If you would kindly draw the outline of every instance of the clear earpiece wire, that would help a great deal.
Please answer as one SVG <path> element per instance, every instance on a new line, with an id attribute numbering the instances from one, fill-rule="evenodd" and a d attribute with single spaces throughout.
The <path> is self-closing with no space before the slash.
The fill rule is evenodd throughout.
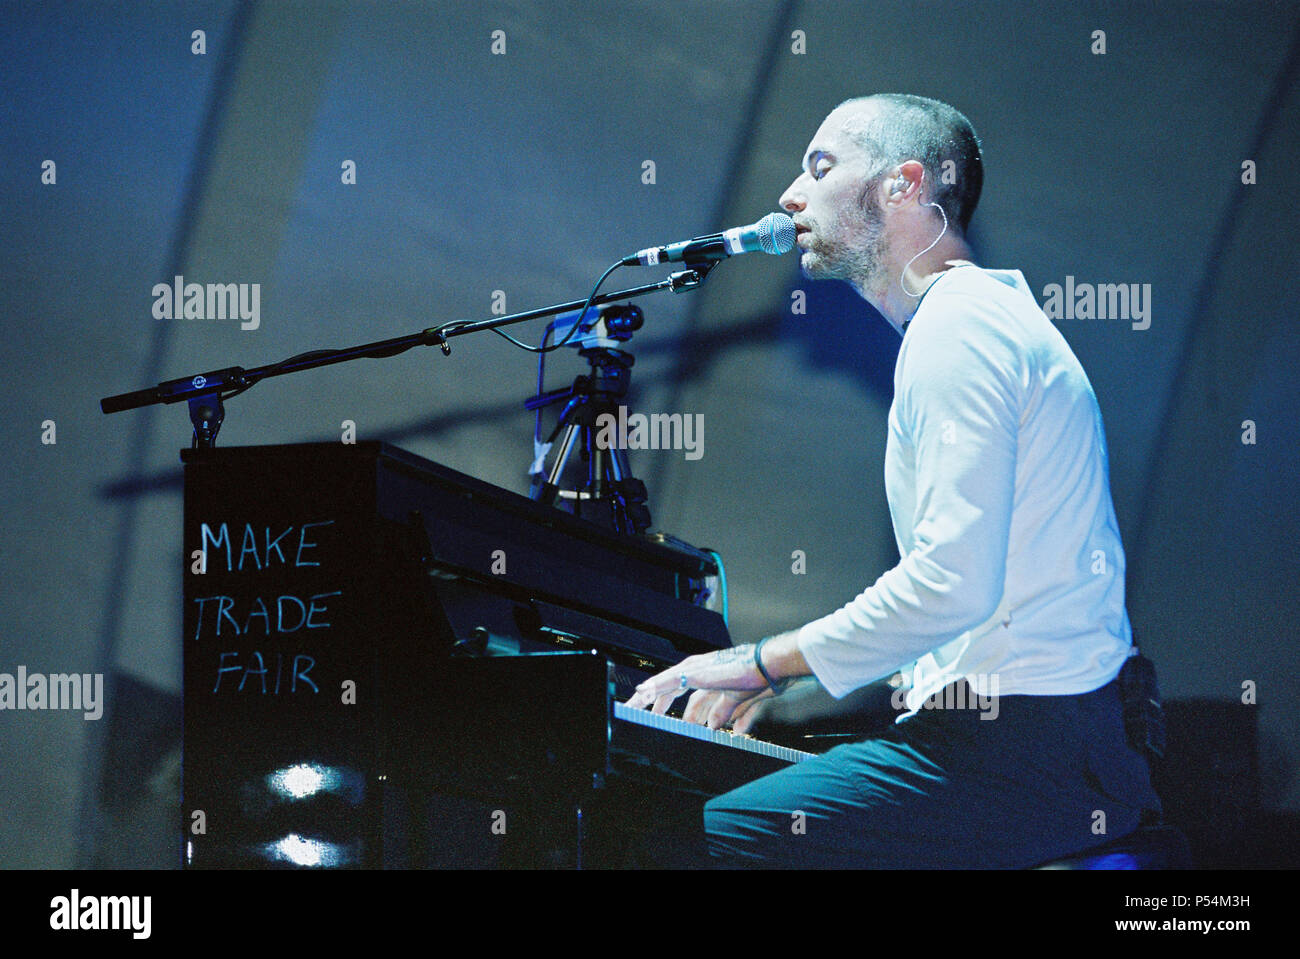
<path id="1" fill-rule="evenodd" d="M 900 275 L 900 287 L 906 295 L 915 298 L 920 297 L 925 291 L 914 293 L 907 289 L 904 280 L 907 271 L 916 259 L 933 249 L 942 238 L 948 227 L 948 221 L 945 211 L 938 203 L 931 201 L 925 205 L 936 207 L 943 218 L 943 227 L 940 233 L 930 245 L 916 254 L 905 266 Z M 921 185 L 923 189 L 924 177 L 924 172 L 921 179 Z"/>

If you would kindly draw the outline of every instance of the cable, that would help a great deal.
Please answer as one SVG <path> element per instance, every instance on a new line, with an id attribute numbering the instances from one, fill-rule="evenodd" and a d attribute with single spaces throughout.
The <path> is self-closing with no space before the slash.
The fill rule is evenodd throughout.
<path id="1" fill-rule="evenodd" d="M 581 323 L 575 323 L 563 340 L 549 346 L 535 347 L 518 340 L 498 328 L 491 328 L 492 332 L 496 333 L 522 349 L 536 353 L 545 353 L 554 351 L 566 345 L 580 327 Z M 607 278 L 618 268 L 623 265 L 622 261 L 616 261 L 600 277 L 578 314 L 579 318 L 584 316 L 596 297 L 599 289 Z"/>
<path id="2" fill-rule="evenodd" d="M 944 210 L 937 202 L 931 201 L 924 205 L 937 208 L 943 218 L 943 226 L 940 233 L 931 244 L 911 258 L 900 273 L 899 281 L 901 290 L 909 297 L 917 298 L 923 295 L 925 291 L 914 293 L 908 290 L 904 282 L 905 274 L 912 264 L 921 256 L 936 246 L 948 229 L 948 219 Z M 920 181 L 923 187 L 924 179 L 924 170 Z"/>
<path id="3" fill-rule="evenodd" d="M 719 576 L 719 594 L 721 605 L 721 614 L 724 621 L 724 626 L 728 625 L 728 603 L 727 584 L 725 568 L 721 555 L 717 550 L 706 548 L 702 550 L 712 556 L 717 564 Z"/>
<path id="4" fill-rule="evenodd" d="M 539 348 L 538 374 L 536 395 L 540 397 L 543 392 L 544 384 L 545 350 L 546 342 L 551 332 L 551 327 L 549 323 L 543 332 Z M 535 451 L 541 444 L 541 426 L 542 418 L 540 405 L 535 411 L 535 429 L 534 433 Z"/>
<path id="5" fill-rule="evenodd" d="M 544 389 L 544 370 L 546 354 L 566 345 L 581 326 L 581 320 L 586 314 L 604 281 L 621 265 L 623 261 L 617 261 L 606 270 L 598 280 L 578 314 L 578 321 L 574 323 L 564 338 L 548 348 L 546 342 L 550 335 L 552 327 L 550 323 L 545 329 L 538 347 L 533 347 L 522 343 L 494 328 L 493 332 L 498 332 L 507 339 L 524 349 L 539 354 L 537 389 L 537 395 L 541 396 Z M 541 445 L 541 430 L 542 414 L 540 405 L 535 413 L 535 427 L 534 436 L 536 452 Z"/>

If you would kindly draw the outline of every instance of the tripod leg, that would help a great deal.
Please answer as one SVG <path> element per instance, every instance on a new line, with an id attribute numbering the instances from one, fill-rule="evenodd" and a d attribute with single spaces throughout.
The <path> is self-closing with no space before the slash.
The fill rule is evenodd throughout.
<path id="1" fill-rule="evenodd" d="M 539 501 L 547 505 L 553 505 L 559 491 L 559 482 L 565 467 L 575 445 L 581 425 L 574 423 L 567 424 L 563 441 L 560 450 L 552 464 L 547 480 L 542 486 L 537 497 Z"/>
<path id="2" fill-rule="evenodd" d="M 608 460 L 611 479 L 610 485 L 617 528 L 628 533 L 641 534 L 652 525 L 651 514 L 646 504 L 647 492 L 644 483 L 631 475 L 625 451 L 621 449 L 612 449 Z"/>
<path id="3" fill-rule="evenodd" d="M 595 440 L 594 430 L 590 427 L 584 427 L 584 438 L 589 456 L 588 479 L 588 489 L 593 500 L 602 499 L 605 495 L 607 465 L 609 461 L 609 455 Z"/>

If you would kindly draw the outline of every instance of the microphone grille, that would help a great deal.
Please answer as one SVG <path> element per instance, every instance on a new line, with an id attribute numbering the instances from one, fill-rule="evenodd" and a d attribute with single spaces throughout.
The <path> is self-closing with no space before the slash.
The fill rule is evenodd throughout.
<path id="1" fill-rule="evenodd" d="M 769 213 L 758 222 L 757 227 L 758 240 L 764 252 L 776 255 L 782 255 L 795 248 L 796 228 L 792 218 L 782 213 Z"/>

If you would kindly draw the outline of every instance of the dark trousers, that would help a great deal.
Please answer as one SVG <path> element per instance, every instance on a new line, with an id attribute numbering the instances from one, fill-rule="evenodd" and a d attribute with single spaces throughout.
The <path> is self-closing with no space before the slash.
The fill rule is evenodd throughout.
<path id="1" fill-rule="evenodd" d="M 997 701 L 997 717 L 986 720 L 967 691 L 937 701 L 971 704 L 971 708 L 924 709 L 873 738 L 841 746 L 708 801 L 704 815 L 710 855 L 722 867 L 875 868 L 1025 868 L 1112 841 L 1138 828 L 1144 812 L 1160 811 L 1146 761 L 1126 741 L 1117 686 L 1114 682 L 1090 693 L 1066 696 L 1002 696 Z"/>

